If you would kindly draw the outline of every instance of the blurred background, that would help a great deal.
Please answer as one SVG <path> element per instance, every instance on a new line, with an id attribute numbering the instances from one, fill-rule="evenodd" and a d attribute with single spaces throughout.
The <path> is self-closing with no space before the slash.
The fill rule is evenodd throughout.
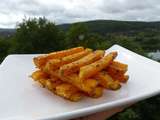
<path id="1" fill-rule="evenodd" d="M 160 62 L 160 0 L 144 0 L 146 1 L 138 0 L 86 0 L 88 1 L 80 0 L 34 0 L 1 0 L 0 7 L 0 64 L 8 54 L 39 53 L 46 53 L 72 47 L 79 46 L 89 47 L 93 49 L 106 49 L 110 47 L 114 44 L 118 44 L 144 56 Z M 160 120 L 160 97 L 159 95 L 143 101 L 142 101 L 123 111 L 113 116 L 109 120 Z"/>

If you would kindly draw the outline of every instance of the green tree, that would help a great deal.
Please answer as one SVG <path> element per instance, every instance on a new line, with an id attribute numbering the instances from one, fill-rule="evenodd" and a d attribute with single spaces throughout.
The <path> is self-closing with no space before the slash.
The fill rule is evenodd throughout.
<path id="1" fill-rule="evenodd" d="M 71 26 L 66 34 L 66 42 L 69 44 L 67 45 L 71 47 L 76 46 L 82 44 L 83 46 L 83 44 L 86 39 L 88 35 L 88 26 L 87 28 L 86 24 L 82 23 L 76 23 Z"/>
<path id="2" fill-rule="evenodd" d="M 110 41 L 106 40 L 105 37 L 95 33 L 90 33 L 86 39 L 84 43 L 86 47 L 88 47 L 94 49 L 104 49 L 104 50 L 110 47 L 111 45 Z"/>
<path id="3" fill-rule="evenodd" d="M 64 38 L 62 37 L 64 36 L 62 32 L 60 31 L 59 30 L 54 23 L 51 22 L 44 18 L 38 18 L 40 19 L 33 18 L 35 19 L 29 19 L 25 20 L 25 18 L 22 23 L 18 24 L 15 35 L 13 39 L 13 47 L 11 50 L 15 52 L 13 53 L 43 53 L 52 51 L 57 50 L 63 49 L 64 45 L 63 47 L 64 44 L 62 44 Z"/>
<path id="4" fill-rule="evenodd" d="M 10 44 L 8 40 L 7 39 L 5 40 L 1 38 L 0 39 L 0 64 L 2 62 L 4 58 L 8 55 L 8 50 L 10 46 Z"/>
<path id="5" fill-rule="evenodd" d="M 108 35 L 106 38 L 110 41 L 112 45 L 115 44 L 121 45 L 122 46 L 137 53 L 144 55 L 144 52 L 141 46 L 138 42 L 135 41 L 133 37 L 129 37 L 124 35 L 118 35 L 110 34 L 112 35 Z"/>
<path id="6" fill-rule="evenodd" d="M 140 45 L 141 43 L 142 48 L 147 52 L 155 51 L 159 49 L 160 47 L 160 32 L 158 31 L 147 31 L 145 32 L 139 32 L 139 33 L 135 35 L 135 41 L 139 43 Z"/>

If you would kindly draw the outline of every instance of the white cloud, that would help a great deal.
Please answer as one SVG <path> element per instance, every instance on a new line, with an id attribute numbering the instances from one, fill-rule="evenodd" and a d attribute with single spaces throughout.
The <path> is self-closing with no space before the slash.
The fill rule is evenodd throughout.
<path id="1" fill-rule="evenodd" d="M 35 17 L 44 16 L 49 19 L 49 20 L 54 21 L 58 24 L 63 23 L 69 23 L 79 21 L 81 21 L 99 19 L 104 19 L 125 20 L 133 20 L 152 21 L 156 21 L 160 20 L 160 1 L 158 0 L 105 0 L 54 0 L 1 0 L 0 8 L 0 27 L 15 27 L 16 23 L 21 21 L 25 17 L 23 16 L 30 17 Z"/>

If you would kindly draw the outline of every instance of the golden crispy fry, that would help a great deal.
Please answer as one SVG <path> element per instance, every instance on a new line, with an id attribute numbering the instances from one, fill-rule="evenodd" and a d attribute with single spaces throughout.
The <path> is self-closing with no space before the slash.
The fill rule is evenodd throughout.
<path id="1" fill-rule="evenodd" d="M 70 84 L 62 82 L 63 81 L 58 80 L 54 81 L 56 80 L 53 81 L 52 79 L 54 78 L 50 79 L 45 79 L 44 75 L 43 77 L 42 75 L 41 78 L 37 80 L 41 85 L 49 90 L 54 93 L 60 96 L 70 100 L 73 101 L 77 101 L 81 99 L 83 95 L 77 88 Z"/>
<path id="2" fill-rule="evenodd" d="M 63 81 L 71 84 L 79 88 L 81 88 L 81 83 L 79 79 L 77 74 L 73 74 L 66 76 L 65 77 L 60 74 L 59 70 L 55 70 L 57 71 L 52 71 L 51 76 L 58 78 Z"/>
<path id="3" fill-rule="evenodd" d="M 113 61 L 110 66 L 121 69 L 124 71 L 128 69 L 128 65 L 117 61 Z"/>
<path id="4" fill-rule="evenodd" d="M 97 81 L 99 80 L 93 79 L 87 79 L 82 83 L 81 87 L 82 91 L 89 93 L 93 93 L 91 92 L 95 89 L 99 82 Z"/>
<path id="5" fill-rule="evenodd" d="M 33 72 L 31 76 L 33 80 L 34 78 L 35 81 L 40 79 L 45 78 L 45 79 L 49 77 L 50 76 L 46 73 L 40 70 L 36 70 L 38 71 Z"/>
<path id="6" fill-rule="evenodd" d="M 119 74 L 117 75 L 121 74 L 125 74 L 126 71 L 120 70 L 118 69 L 120 68 L 116 68 L 108 66 L 106 70 L 107 71 L 109 75 L 113 76 Z"/>
<path id="7" fill-rule="evenodd" d="M 94 79 L 88 79 L 84 81 L 83 84 L 84 84 L 88 87 L 94 88 L 98 85 L 98 81 Z"/>
<path id="8" fill-rule="evenodd" d="M 105 88 L 109 89 L 114 90 L 120 89 L 121 86 L 119 82 L 112 79 L 113 78 L 106 73 L 108 72 L 102 71 L 98 73 L 98 75 L 97 73 L 95 77 L 99 82 L 99 84 Z"/>
<path id="9" fill-rule="evenodd" d="M 52 72 L 52 76 L 57 77 L 63 81 L 69 83 L 78 88 L 82 91 L 87 93 L 91 93 L 96 86 L 98 85 L 98 81 L 94 79 L 87 79 L 82 83 L 78 76 L 78 74 L 74 73 L 75 74 L 71 74 L 67 76 L 62 76 L 59 72 L 59 70 Z"/>
<path id="10" fill-rule="evenodd" d="M 41 68 L 43 67 L 41 66 L 44 66 L 48 60 L 53 59 L 59 59 L 69 55 L 83 51 L 85 49 L 82 47 L 75 47 L 77 48 L 73 48 L 65 50 L 54 52 L 44 55 L 39 56 L 34 58 L 33 61 L 36 66 L 36 67 Z"/>
<path id="11" fill-rule="evenodd" d="M 78 89 L 72 85 L 67 83 L 63 83 L 63 84 L 57 86 L 56 89 L 56 94 L 57 94 L 64 97 L 69 99 L 72 95 L 78 92 Z"/>
<path id="12" fill-rule="evenodd" d="M 96 87 L 93 92 L 89 94 L 90 97 L 97 98 L 102 96 L 103 94 L 103 88 L 101 87 Z"/>
<path id="13" fill-rule="evenodd" d="M 54 93 L 66 99 L 73 101 L 77 101 L 81 99 L 83 95 L 78 89 L 71 85 L 66 83 L 64 83 L 61 81 L 57 82 L 59 81 L 55 81 L 53 82 L 49 79 L 40 79 L 42 80 L 38 81 L 41 85 L 49 90 Z"/>
<path id="14" fill-rule="evenodd" d="M 101 59 L 91 64 L 84 66 L 80 68 L 79 78 L 83 80 L 87 78 L 91 77 L 96 74 L 100 71 L 108 66 L 117 55 L 117 52 L 112 52 L 110 53 Z"/>
<path id="15" fill-rule="evenodd" d="M 58 69 L 59 67 L 65 64 L 67 64 L 75 61 L 83 57 L 92 52 L 92 50 L 88 48 L 84 50 L 84 51 L 73 54 L 62 58 L 63 59 L 52 59 L 47 62 L 44 68 L 44 71 L 48 72 L 54 70 Z"/>
<path id="16" fill-rule="evenodd" d="M 80 98 L 81 100 L 84 95 L 80 92 L 79 92 L 72 94 L 70 98 L 68 99 L 75 102 L 80 100 Z"/>
<path id="17" fill-rule="evenodd" d="M 49 88 L 49 84 L 48 87 L 48 89 L 50 90 L 57 89 L 55 88 L 63 83 L 64 82 L 60 80 L 54 81 L 53 82 L 50 78 L 50 83 L 52 83 Z M 49 89 L 50 88 L 52 89 Z"/>
<path id="18" fill-rule="evenodd" d="M 113 61 L 107 68 L 107 71 L 109 71 L 115 74 L 118 73 L 124 74 L 128 69 L 128 65 L 126 64 L 121 63 L 117 61 Z"/>
<path id="19" fill-rule="evenodd" d="M 114 80 L 118 80 L 120 82 L 124 83 L 128 81 L 129 77 L 128 75 L 123 75 L 126 73 L 123 71 L 121 71 L 117 69 L 113 68 L 109 68 L 111 67 L 107 68 L 107 72 Z"/>
<path id="20" fill-rule="evenodd" d="M 50 79 L 47 79 L 47 80 L 43 79 L 45 82 L 43 83 L 45 88 L 46 87 L 49 90 L 51 91 L 54 91 L 55 90 L 55 86 L 58 86 L 59 84 L 56 84 L 56 85 L 54 84 L 55 82 L 51 82 L 51 80 Z M 41 80 L 42 81 L 42 80 Z M 61 83 L 60 84 L 61 84 Z M 53 86 L 54 85 L 54 86 Z"/>
<path id="21" fill-rule="evenodd" d="M 114 79 L 120 81 L 118 82 L 126 83 L 128 81 L 129 77 L 130 76 L 122 74 L 118 74 L 113 76 Z"/>
<path id="22" fill-rule="evenodd" d="M 64 65 L 60 67 L 60 71 L 61 75 L 65 75 L 64 76 L 78 71 L 80 68 L 81 67 L 85 65 L 87 65 L 99 59 L 104 55 L 104 51 L 100 50 L 98 50 L 93 53 L 91 53 L 84 57 L 76 61 L 69 64 Z"/>
<path id="23" fill-rule="evenodd" d="M 39 78 L 35 80 L 37 81 L 43 86 L 41 87 L 45 87 L 47 84 L 48 88 L 49 89 L 53 89 L 51 88 L 55 89 L 56 86 L 63 83 L 62 81 L 55 77 L 50 78 L 42 75 L 40 74 L 37 75 L 38 77 Z M 43 72 L 42 71 L 42 73 L 43 73 Z M 40 76 L 38 76 L 38 75 L 39 75 Z M 51 85 L 51 83 L 52 83 L 52 84 Z"/>

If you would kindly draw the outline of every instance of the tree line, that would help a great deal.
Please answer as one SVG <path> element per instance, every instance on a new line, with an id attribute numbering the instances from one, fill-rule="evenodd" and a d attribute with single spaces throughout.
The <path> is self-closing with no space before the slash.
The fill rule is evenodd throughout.
<path id="1" fill-rule="evenodd" d="M 78 23 L 72 24 L 68 31 L 63 31 L 56 26 L 55 23 L 52 22 L 43 17 L 44 18 L 41 17 L 37 19 L 36 18 L 30 19 L 24 19 L 23 22 L 19 23 L 16 28 L 16 31 L 14 35 L 8 38 L 0 38 L 0 61 L 1 61 L 9 54 L 14 54 L 21 53 L 19 54 L 28 53 L 46 53 L 54 51 L 68 48 L 72 47 L 79 46 L 89 47 L 93 49 L 106 49 L 113 45 L 114 44 L 119 44 L 125 47 L 138 53 L 143 54 L 143 50 L 139 43 L 134 40 L 133 37 L 130 37 L 122 35 L 110 34 L 102 35 L 95 33 L 89 31 L 88 26 L 84 23 Z"/>

